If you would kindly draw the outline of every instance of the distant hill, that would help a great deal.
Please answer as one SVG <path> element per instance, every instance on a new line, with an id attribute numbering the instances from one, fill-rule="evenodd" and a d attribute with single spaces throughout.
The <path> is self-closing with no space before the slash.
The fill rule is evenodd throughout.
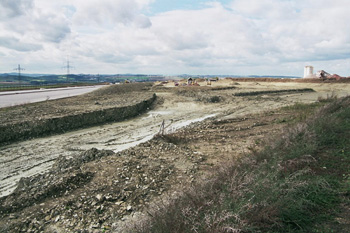
<path id="1" fill-rule="evenodd" d="M 67 75 L 45 74 L 32 74 L 23 73 L 21 76 L 21 84 L 40 85 L 60 83 L 68 83 L 82 82 L 87 83 L 108 82 L 112 83 L 129 81 L 134 82 L 147 82 L 162 81 L 175 78 L 190 78 L 188 77 L 197 78 L 211 78 L 216 77 L 223 78 L 230 77 L 234 78 L 238 77 L 243 78 L 301 78 L 296 76 L 282 76 L 262 75 L 264 76 L 254 75 L 245 76 L 239 75 L 193 75 L 185 74 L 174 76 L 153 75 L 137 74 L 120 74 L 108 75 L 104 74 L 100 75 L 84 74 L 70 74 L 67 79 Z M 0 82 L 14 83 L 18 83 L 18 73 L 14 72 L 9 73 L 4 73 L 0 74 Z"/>
<path id="2" fill-rule="evenodd" d="M 21 74 L 21 84 L 38 85 L 50 84 L 63 83 L 76 83 L 74 82 L 81 83 L 87 83 L 108 82 L 112 83 L 119 82 L 123 82 L 126 80 L 133 82 L 161 81 L 166 79 L 161 75 L 154 75 L 132 74 L 127 74 L 105 75 L 101 75 L 81 74 L 75 75 L 77 74 L 70 74 L 67 79 L 67 75 L 43 74 Z M 4 73 L 0 74 L 0 82 L 14 83 L 18 83 L 18 73 L 13 72 L 11 73 Z"/>

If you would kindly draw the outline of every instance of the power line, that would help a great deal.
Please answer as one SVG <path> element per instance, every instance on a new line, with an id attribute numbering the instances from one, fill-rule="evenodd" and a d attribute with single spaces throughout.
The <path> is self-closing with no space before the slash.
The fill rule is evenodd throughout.
<path id="1" fill-rule="evenodd" d="M 70 65 L 70 62 L 68 56 L 67 57 L 67 62 L 65 66 L 61 68 L 63 68 L 67 70 L 66 80 L 68 83 L 68 79 L 70 74 L 70 70 L 73 69 L 74 69 L 74 67 Z"/>
<path id="2" fill-rule="evenodd" d="M 13 70 L 17 70 L 18 72 L 18 81 L 20 84 L 21 80 L 21 70 L 25 70 L 25 69 L 20 67 L 20 64 L 18 64 L 18 67 Z"/>

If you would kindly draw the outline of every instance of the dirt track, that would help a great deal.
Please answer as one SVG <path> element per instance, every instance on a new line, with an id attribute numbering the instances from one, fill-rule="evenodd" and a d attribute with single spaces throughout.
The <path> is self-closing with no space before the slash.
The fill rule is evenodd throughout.
<path id="1" fill-rule="evenodd" d="M 87 162 L 80 162 L 78 167 L 68 171 L 71 174 L 82 175 L 86 180 L 70 191 L 66 190 L 55 199 L 48 195 L 38 199 L 28 200 L 29 208 L 20 209 L 21 213 L 14 209 L 4 216 L 4 221 L 11 219 L 9 229 L 13 230 L 15 226 L 24 229 L 36 229 L 40 225 L 33 222 L 34 218 L 42 224 L 43 229 L 63 229 L 67 230 L 80 229 L 99 230 L 103 228 L 108 229 L 118 220 L 129 214 L 142 209 L 143 205 L 167 190 L 175 184 L 189 182 L 210 167 L 245 151 L 268 134 L 276 132 L 281 129 L 283 120 L 288 118 L 288 112 L 280 114 L 271 110 L 298 102 L 313 102 L 331 95 L 345 96 L 350 89 L 350 84 L 294 83 L 279 83 L 253 82 L 235 83 L 229 80 L 222 80 L 211 85 L 218 90 L 187 89 L 180 92 L 174 91 L 173 82 L 153 89 L 161 99 L 153 110 L 132 120 L 85 129 L 51 137 L 35 139 L 0 148 L 1 158 L 0 167 L 2 171 L 1 188 L 2 195 L 6 195 L 15 188 L 15 183 L 22 177 L 44 172 L 48 170 L 60 155 L 70 158 L 79 158 L 82 151 L 93 148 L 109 150 L 116 152 L 120 151 L 150 139 L 158 131 L 163 119 L 168 130 L 172 131 L 181 126 L 210 117 L 212 118 L 177 132 L 170 138 L 156 139 L 116 154 Z M 289 89 L 312 88 L 316 92 L 270 94 L 245 97 L 234 97 L 233 94 L 239 92 Z M 42 177 L 32 181 L 33 188 L 32 192 L 35 196 L 35 187 L 51 185 Z M 23 195 L 19 192 L 18 195 L 4 199 L 2 203 L 14 204 Z M 81 215 L 84 208 L 95 213 Z M 38 207 L 32 207 L 32 201 L 43 204 Z M 211 103 L 212 97 L 219 97 L 219 102 Z M 261 113 L 265 111 L 270 111 L 269 115 Z M 71 211 L 67 211 L 66 206 L 70 206 Z M 230 90 L 225 87 L 236 87 Z M 163 88 L 167 86 L 172 89 Z"/>

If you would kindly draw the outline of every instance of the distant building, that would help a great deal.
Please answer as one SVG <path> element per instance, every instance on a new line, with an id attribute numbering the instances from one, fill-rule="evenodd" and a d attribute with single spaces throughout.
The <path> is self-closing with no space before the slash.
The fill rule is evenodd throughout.
<path id="1" fill-rule="evenodd" d="M 304 78 L 314 78 L 313 69 L 314 69 L 313 66 L 305 66 L 304 69 Z"/>

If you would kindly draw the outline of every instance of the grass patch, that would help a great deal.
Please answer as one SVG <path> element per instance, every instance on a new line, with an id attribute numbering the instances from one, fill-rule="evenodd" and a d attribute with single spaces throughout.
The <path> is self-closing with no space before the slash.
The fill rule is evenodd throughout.
<path id="1" fill-rule="evenodd" d="M 37 90 L 43 88 L 48 89 L 57 88 L 70 87 L 85 86 L 89 86 L 96 85 L 96 83 L 63 83 L 61 84 L 57 84 L 39 85 L 19 85 L 21 84 L 15 85 L 0 85 L 0 92 L 9 91 L 32 90 Z"/>
<path id="2" fill-rule="evenodd" d="M 234 96 L 254 96 L 267 94 L 271 94 L 288 93 L 299 93 L 310 92 L 314 92 L 314 90 L 310 88 L 306 88 L 302 89 L 296 89 L 278 90 L 261 91 L 243 92 L 235 93 Z"/>
<path id="3" fill-rule="evenodd" d="M 225 99 L 221 96 L 215 94 L 219 91 L 230 89 L 232 89 L 232 87 L 225 88 L 221 88 L 201 87 L 196 86 L 192 87 L 187 87 L 179 88 L 175 89 L 175 94 L 178 95 L 192 98 L 196 100 L 197 101 L 209 103 L 217 103 L 222 101 Z"/>
<path id="4" fill-rule="evenodd" d="M 330 228 L 325 227 L 325 223 L 334 223 L 333 219 L 341 200 L 341 195 L 350 195 L 350 97 L 341 99 L 332 99 L 330 103 L 318 111 L 313 116 L 283 132 L 282 136 L 275 140 L 263 149 L 254 151 L 250 154 L 217 169 L 210 179 L 199 183 L 192 187 L 186 189 L 179 197 L 170 199 L 164 204 L 160 204 L 149 210 L 149 217 L 135 225 L 130 227 L 129 232 L 331 232 Z M 296 105 L 293 110 L 302 112 L 311 109 L 306 105 Z M 315 107 L 322 106 L 316 103 Z"/>

